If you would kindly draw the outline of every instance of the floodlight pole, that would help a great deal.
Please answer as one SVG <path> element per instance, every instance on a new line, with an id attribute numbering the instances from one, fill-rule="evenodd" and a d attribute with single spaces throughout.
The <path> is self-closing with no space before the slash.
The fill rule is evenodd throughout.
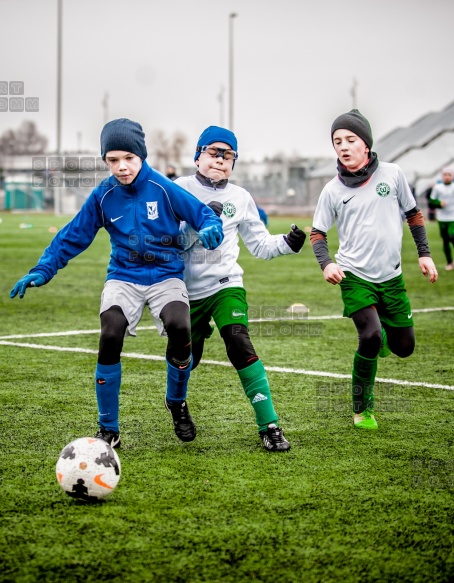
<path id="1" fill-rule="evenodd" d="M 57 0 L 57 102 L 56 113 L 57 117 L 56 122 L 56 155 L 60 157 L 61 151 L 61 112 L 62 90 L 62 0 Z M 62 206 L 61 202 L 62 196 L 62 190 L 63 186 L 54 188 L 54 212 L 56 215 L 60 215 L 62 211 Z"/>
<path id="2" fill-rule="evenodd" d="M 224 128 L 224 90 L 225 90 L 223 86 L 221 86 L 220 89 L 218 96 L 219 104 L 219 112 L 220 126 Z"/>
<path id="3" fill-rule="evenodd" d="M 234 31 L 233 22 L 237 15 L 236 13 L 231 13 L 229 16 L 229 129 L 233 131 L 234 121 L 234 42 L 233 33 Z"/>
<path id="4" fill-rule="evenodd" d="M 61 151 L 61 108 L 62 86 L 62 0 L 57 0 L 57 109 L 56 107 L 57 112 L 56 131 L 57 133 L 56 140 L 57 145 L 56 152 L 58 156 Z"/>
<path id="5" fill-rule="evenodd" d="M 109 120 L 108 104 L 109 100 L 109 93 L 106 91 L 104 95 L 104 97 L 101 103 L 102 103 L 103 108 L 104 112 L 104 126 Z"/>
<path id="6" fill-rule="evenodd" d="M 352 103 L 352 107 L 353 109 L 357 109 L 357 89 L 358 83 L 356 79 L 357 78 L 353 78 L 351 90 Z"/>

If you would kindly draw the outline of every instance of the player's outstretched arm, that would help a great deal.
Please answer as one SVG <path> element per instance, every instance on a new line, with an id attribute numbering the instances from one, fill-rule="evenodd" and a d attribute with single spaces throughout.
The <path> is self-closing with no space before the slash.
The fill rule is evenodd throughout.
<path id="1" fill-rule="evenodd" d="M 431 257 L 419 257 L 419 265 L 422 272 L 425 277 L 429 277 L 430 284 L 436 282 L 438 278 L 438 273 L 435 265 Z"/>
<path id="2" fill-rule="evenodd" d="M 284 236 L 286 242 L 292 250 L 296 253 L 300 252 L 304 244 L 306 237 L 306 233 L 300 229 L 298 227 L 296 224 L 292 224 L 290 232 Z"/>
<path id="3" fill-rule="evenodd" d="M 45 279 L 42 274 L 36 273 L 26 275 L 19 280 L 12 289 L 10 293 L 10 299 L 14 298 L 18 293 L 21 300 L 24 297 L 27 287 L 37 287 L 41 286 L 45 284 Z"/>
<path id="4" fill-rule="evenodd" d="M 222 243 L 224 236 L 222 228 L 217 225 L 211 225 L 201 229 L 198 233 L 198 238 L 205 249 L 211 250 L 215 249 Z"/>

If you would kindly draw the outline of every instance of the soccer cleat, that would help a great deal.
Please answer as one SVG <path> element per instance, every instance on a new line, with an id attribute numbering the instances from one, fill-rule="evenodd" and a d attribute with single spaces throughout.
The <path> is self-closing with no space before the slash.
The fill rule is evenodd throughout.
<path id="1" fill-rule="evenodd" d="M 97 432 L 94 437 L 100 439 L 101 439 L 110 444 L 112 448 L 116 448 L 120 447 L 121 443 L 120 438 L 120 433 L 112 430 L 107 429 L 102 426 L 100 426 Z"/>
<path id="2" fill-rule="evenodd" d="M 366 408 L 362 413 L 354 414 L 353 421 L 354 425 L 356 428 L 372 430 L 378 429 L 378 425 L 376 421 L 372 410 Z"/>
<path id="3" fill-rule="evenodd" d="M 184 442 L 189 442 L 194 440 L 196 436 L 196 428 L 188 408 L 186 401 L 170 403 L 166 398 L 165 401 L 165 406 L 170 413 L 173 420 L 175 433 L 180 440 Z"/>
<path id="4" fill-rule="evenodd" d="M 391 351 L 388 345 L 387 339 L 387 335 L 385 330 L 382 326 L 382 342 L 380 350 L 378 356 L 382 358 L 385 358 L 391 354 Z"/>
<path id="5" fill-rule="evenodd" d="M 267 426 L 267 430 L 258 432 L 262 441 L 263 447 L 269 451 L 287 451 L 290 449 L 290 445 L 284 436 L 282 428 L 277 427 L 274 423 Z"/>

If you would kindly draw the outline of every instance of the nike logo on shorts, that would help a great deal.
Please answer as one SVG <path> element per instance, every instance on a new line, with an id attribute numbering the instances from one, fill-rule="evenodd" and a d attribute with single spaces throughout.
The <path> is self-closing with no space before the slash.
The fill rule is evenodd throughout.
<path id="1" fill-rule="evenodd" d="M 232 316 L 234 317 L 238 317 L 245 316 L 245 313 L 234 310 L 233 312 L 232 310 Z"/>
<path id="2" fill-rule="evenodd" d="M 407 318 L 410 319 L 412 317 L 412 313 L 411 313 L 407 315 Z"/>

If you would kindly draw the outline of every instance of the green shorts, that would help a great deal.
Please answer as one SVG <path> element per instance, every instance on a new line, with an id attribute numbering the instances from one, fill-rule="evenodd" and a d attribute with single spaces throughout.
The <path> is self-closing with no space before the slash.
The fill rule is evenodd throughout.
<path id="1" fill-rule="evenodd" d="M 439 221 L 438 223 L 439 227 L 440 235 L 444 240 L 446 237 L 453 238 L 454 236 L 454 221 L 449 222 L 447 221 Z"/>
<path id="2" fill-rule="evenodd" d="M 246 299 L 246 289 L 239 287 L 232 287 L 221 290 L 209 297 L 190 302 L 191 330 L 192 341 L 197 342 L 202 339 L 209 338 L 212 334 L 214 329 L 210 324 L 212 318 L 220 331 L 225 325 L 232 324 L 244 324 L 247 328 L 248 324 L 248 305 Z"/>
<path id="3" fill-rule="evenodd" d="M 414 325 L 410 303 L 406 293 L 404 280 L 402 274 L 385 282 L 379 283 L 372 283 L 356 276 L 350 272 L 345 272 L 346 277 L 340 284 L 344 306 L 343 317 L 349 317 L 358 310 L 368 306 L 374 305 L 376 307 L 380 320 L 391 327 L 409 327 Z"/>

